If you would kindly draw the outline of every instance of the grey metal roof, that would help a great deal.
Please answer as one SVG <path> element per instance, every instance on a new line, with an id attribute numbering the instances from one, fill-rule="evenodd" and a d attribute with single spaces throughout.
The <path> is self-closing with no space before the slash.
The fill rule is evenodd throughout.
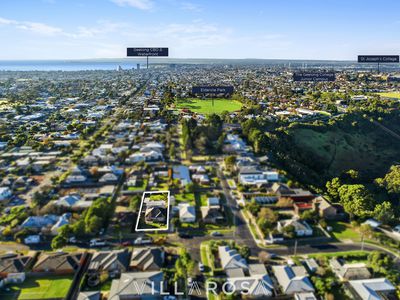
<path id="1" fill-rule="evenodd" d="M 158 295 L 162 292 L 163 272 L 159 271 L 153 272 L 142 272 L 126 273 L 122 273 L 120 279 L 116 279 L 112 281 L 112 283 L 108 300 L 117 300 L 124 299 L 129 296 L 131 297 L 136 296 L 154 295 Z"/>
<path id="2" fill-rule="evenodd" d="M 273 266 L 272 268 L 277 279 L 282 288 L 283 292 L 287 294 L 292 294 L 298 292 L 313 292 L 314 288 L 311 283 L 307 276 L 307 272 L 303 266 L 297 266 L 293 267 L 287 266 Z"/>
<path id="3" fill-rule="evenodd" d="M 348 281 L 356 293 L 364 300 L 380 300 L 383 298 L 377 293 L 382 292 L 386 292 L 395 291 L 395 288 L 390 281 L 385 278 L 377 278 L 373 279 L 355 280 Z"/>

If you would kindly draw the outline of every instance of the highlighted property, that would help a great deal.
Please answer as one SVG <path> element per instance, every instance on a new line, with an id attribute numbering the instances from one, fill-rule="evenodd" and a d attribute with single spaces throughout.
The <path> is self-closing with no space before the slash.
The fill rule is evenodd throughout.
<path id="1" fill-rule="evenodd" d="M 143 193 L 138 216 L 136 224 L 135 231 L 165 231 L 169 230 L 170 199 L 170 191 L 150 191 Z"/>

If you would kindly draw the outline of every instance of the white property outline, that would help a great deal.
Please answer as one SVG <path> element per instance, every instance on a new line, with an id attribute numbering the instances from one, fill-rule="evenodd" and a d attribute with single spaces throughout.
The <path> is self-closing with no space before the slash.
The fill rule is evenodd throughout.
<path id="1" fill-rule="evenodd" d="M 167 191 L 147 191 L 143 192 L 141 202 L 138 216 L 136 224 L 135 229 L 136 232 L 147 231 L 168 231 L 169 229 L 170 208 L 170 192 L 169 190 Z M 145 198 L 145 194 L 159 194 L 161 193 L 167 193 L 167 197 L 168 201 L 167 206 L 167 228 L 150 228 L 138 229 L 140 219 L 142 210 L 143 204 Z"/>

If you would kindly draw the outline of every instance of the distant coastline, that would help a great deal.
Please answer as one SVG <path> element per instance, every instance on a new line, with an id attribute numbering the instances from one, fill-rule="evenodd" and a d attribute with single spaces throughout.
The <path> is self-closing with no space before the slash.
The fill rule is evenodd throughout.
<path id="1" fill-rule="evenodd" d="M 143 67 L 146 65 L 146 58 L 123 58 L 121 59 L 100 59 L 58 60 L 0 60 L 0 71 L 73 71 L 96 70 L 116 70 L 119 65 L 123 69 L 136 69 L 138 63 Z M 348 68 L 361 67 L 356 61 L 342 60 L 312 60 L 290 59 L 202 59 L 154 58 L 150 58 L 150 64 L 212 64 L 243 65 L 245 64 L 252 65 L 290 66 L 295 68 L 302 67 L 344 68 Z M 399 69 L 399 64 L 386 66 L 391 69 Z M 374 68 L 373 64 L 365 67 Z"/>

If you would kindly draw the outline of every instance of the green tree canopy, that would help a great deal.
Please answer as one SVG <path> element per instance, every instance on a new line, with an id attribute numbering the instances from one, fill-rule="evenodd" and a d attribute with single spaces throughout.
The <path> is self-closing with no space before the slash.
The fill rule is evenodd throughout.
<path id="1" fill-rule="evenodd" d="M 388 173 L 382 178 L 380 178 L 376 179 L 376 183 L 380 186 L 386 189 L 388 193 L 400 194 L 400 165 L 396 165 L 391 167 Z"/>
<path id="2" fill-rule="evenodd" d="M 350 214 L 351 217 L 357 216 L 358 217 L 366 217 L 371 215 L 373 210 L 374 204 L 374 200 L 369 192 L 365 186 L 361 184 L 354 184 L 350 185 L 344 185 L 340 187 L 338 191 L 339 193 L 340 201 L 344 208 L 346 212 Z"/>

